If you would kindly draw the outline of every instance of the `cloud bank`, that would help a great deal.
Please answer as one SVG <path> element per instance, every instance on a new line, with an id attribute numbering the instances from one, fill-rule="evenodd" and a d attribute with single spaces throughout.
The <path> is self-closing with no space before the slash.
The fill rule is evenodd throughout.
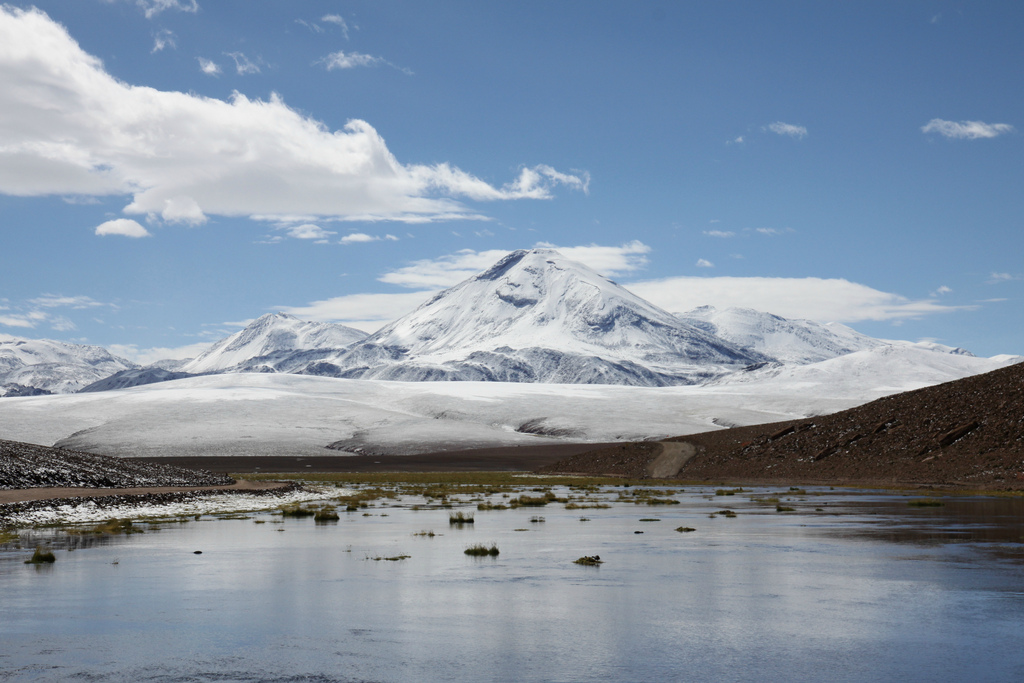
<path id="1" fill-rule="evenodd" d="M 268 101 L 252 100 L 237 92 L 228 101 L 125 84 L 106 73 L 100 60 L 84 52 L 62 27 L 40 11 L 0 6 L 0 193 L 22 196 L 61 195 L 131 195 L 125 214 L 170 222 L 201 224 L 211 215 L 271 218 L 298 215 L 340 220 L 389 220 L 414 222 L 481 217 L 460 202 L 466 200 L 550 199 L 558 185 L 586 192 L 590 178 L 584 173 L 563 173 L 544 165 L 522 168 L 515 179 L 498 188 L 449 164 L 402 164 L 392 155 L 379 133 L 366 121 L 350 120 L 342 130 L 333 130 L 287 106 L 277 94 Z M 153 2 L 146 6 L 153 10 L 190 7 L 187 3 Z M 213 63 L 199 62 L 207 73 L 216 73 Z"/>
<path id="2" fill-rule="evenodd" d="M 845 322 L 898 320 L 973 308 L 943 304 L 934 299 L 914 300 L 842 279 L 755 277 L 672 277 L 626 283 L 627 289 L 661 307 L 675 313 L 684 312 L 703 305 L 712 305 L 718 308 L 739 307 L 751 308 L 788 318 L 807 319 L 823 322 Z"/>

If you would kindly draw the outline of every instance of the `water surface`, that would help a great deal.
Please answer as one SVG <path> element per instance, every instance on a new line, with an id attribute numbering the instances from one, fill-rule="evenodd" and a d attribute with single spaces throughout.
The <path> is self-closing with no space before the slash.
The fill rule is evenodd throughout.
<path id="1" fill-rule="evenodd" d="M 412 497 L 345 514 L 332 525 L 262 513 L 243 520 L 208 517 L 128 536 L 70 537 L 51 530 L 26 534 L 22 543 L 51 542 L 58 557 L 54 566 L 26 566 L 27 550 L 0 550 L 0 680 L 183 681 L 617 681 L 728 680 L 735 681 L 1024 680 L 1024 503 L 1019 499 L 949 497 L 942 507 L 910 507 L 904 495 L 813 490 L 804 493 L 764 489 L 723 497 L 704 487 L 668 491 L 681 504 L 651 506 L 614 501 L 609 509 L 568 510 L 560 504 L 500 511 L 474 511 L 474 525 L 451 527 L 447 508 L 412 509 Z M 498 557 L 471 558 L 462 551 L 473 542 L 498 545 Z M 576 557 L 598 554 L 605 563 L 595 568 L 575 565 Z M 623 489 L 609 488 L 600 496 L 615 501 Z"/>

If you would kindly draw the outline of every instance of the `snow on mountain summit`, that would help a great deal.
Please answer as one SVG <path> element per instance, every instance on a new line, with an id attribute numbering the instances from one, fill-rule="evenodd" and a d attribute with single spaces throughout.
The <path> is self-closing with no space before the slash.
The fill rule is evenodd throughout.
<path id="1" fill-rule="evenodd" d="M 202 354 L 181 367 L 182 371 L 194 374 L 229 371 L 233 369 L 248 370 L 254 369 L 246 364 L 256 359 L 271 357 L 280 358 L 296 352 L 324 349 L 336 350 L 348 347 L 367 335 L 363 332 L 340 324 L 303 321 L 293 316 L 281 313 L 263 315 L 238 332 L 219 341 Z M 268 362 L 268 367 L 273 368 L 273 362 Z"/>
<path id="2" fill-rule="evenodd" d="M 886 342 L 862 334 L 840 323 L 821 323 L 809 320 L 789 319 L 752 309 L 735 307 L 719 310 L 712 306 L 703 306 L 677 315 L 680 319 L 742 347 L 752 349 L 785 363 L 804 364 L 813 363 L 864 350 L 886 345 Z"/>
<path id="3" fill-rule="evenodd" d="M 84 386 L 122 370 L 137 368 L 136 364 L 112 354 L 102 347 L 77 344 L 45 339 L 25 339 L 4 335 L 0 340 L 0 396 L 39 392 L 50 393 L 72 393 Z"/>
<path id="4" fill-rule="evenodd" d="M 306 372 L 351 377 L 408 380 L 470 380 L 657 385 L 691 383 L 767 359 L 762 354 L 751 352 L 687 324 L 588 268 L 548 248 L 514 251 L 486 271 L 444 291 L 409 314 L 372 335 L 328 363 L 312 363 Z"/>

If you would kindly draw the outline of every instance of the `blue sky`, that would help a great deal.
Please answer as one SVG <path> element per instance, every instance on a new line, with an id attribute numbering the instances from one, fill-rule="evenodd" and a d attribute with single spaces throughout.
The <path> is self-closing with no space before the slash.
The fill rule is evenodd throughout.
<path id="1" fill-rule="evenodd" d="M 1013 2 L 331 2 L 83 0 L 6 4 L 0 18 L 0 334 L 98 344 L 140 361 L 188 353 L 266 312 L 284 310 L 309 319 L 346 321 L 371 330 L 514 249 L 553 244 L 672 312 L 702 304 L 745 305 L 791 317 L 841 321 L 875 337 L 937 340 L 982 354 L 1024 353 L 1024 90 L 1021 85 L 1024 4 Z"/>

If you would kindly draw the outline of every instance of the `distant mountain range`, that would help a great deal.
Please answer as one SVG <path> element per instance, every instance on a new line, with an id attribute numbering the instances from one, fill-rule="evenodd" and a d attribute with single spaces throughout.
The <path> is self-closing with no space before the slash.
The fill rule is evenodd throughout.
<path id="1" fill-rule="evenodd" d="M 250 372 L 303 374 L 344 378 L 419 381 L 444 380 L 657 386 L 754 382 L 773 377 L 818 373 L 816 365 L 838 360 L 854 378 L 866 368 L 885 365 L 891 372 L 938 382 L 965 376 L 977 365 L 942 361 L 938 355 L 972 356 L 966 350 L 938 345 L 874 339 L 840 324 L 787 319 L 751 309 L 702 307 L 674 315 L 657 307 L 583 265 L 547 248 L 513 252 L 484 272 L 442 292 L 412 312 L 371 335 L 339 324 L 309 322 L 281 313 L 264 315 L 237 333 L 219 341 L 193 360 L 140 366 L 97 347 L 42 340 L 0 338 L 0 396 L 102 391 L 185 378 L 195 375 Z M 1013 357 L 998 357 L 994 366 L 1012 362 Z"/>

